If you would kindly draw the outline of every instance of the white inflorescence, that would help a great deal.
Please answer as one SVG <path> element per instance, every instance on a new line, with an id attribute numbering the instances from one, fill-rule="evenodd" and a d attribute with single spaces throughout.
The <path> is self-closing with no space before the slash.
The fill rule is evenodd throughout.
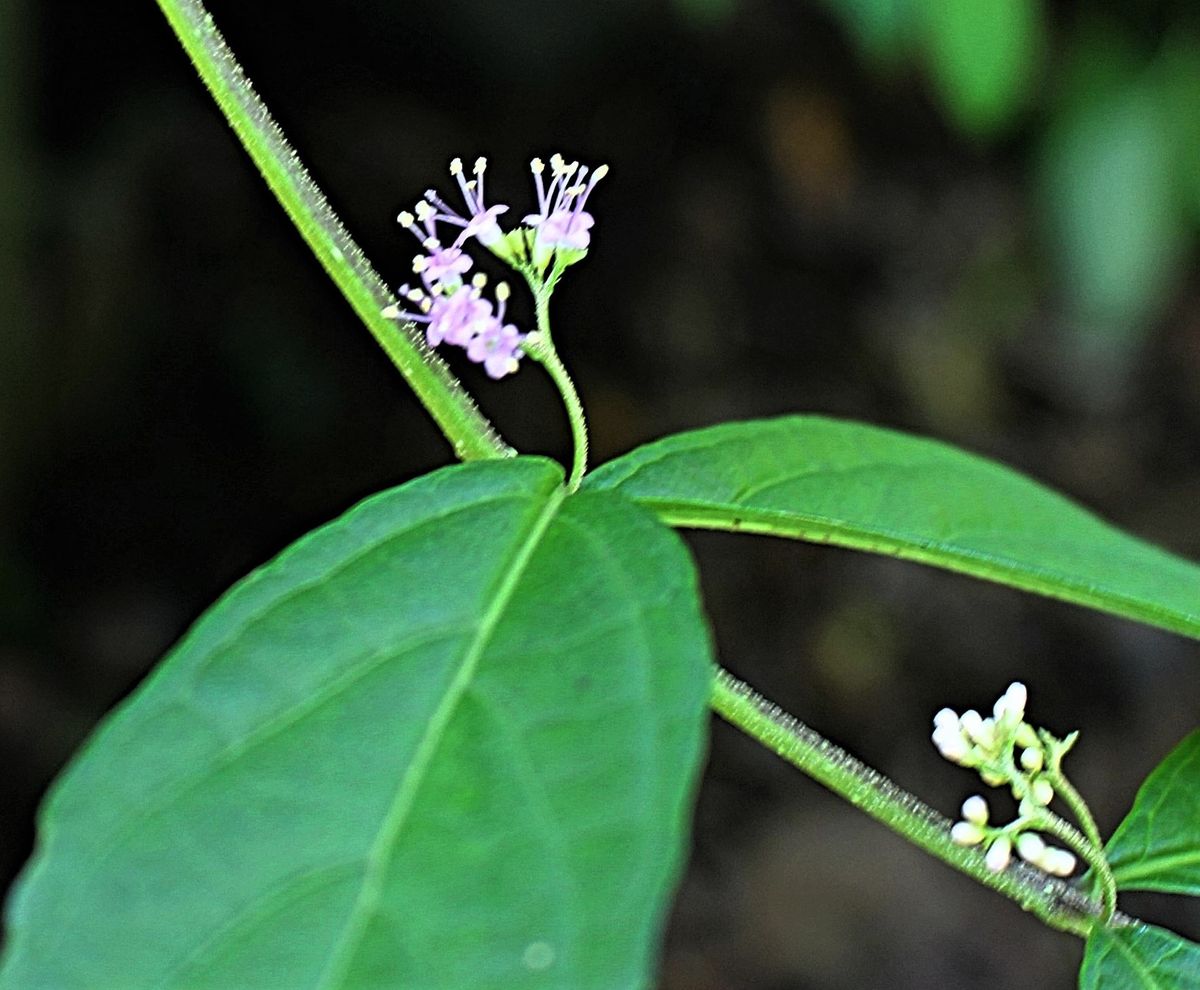
<path id="1" fill-rule="evenodd" d="M 1009 786 L 1020 803 L 1018 818 L 1004 826 L 989 827 L 989 807 L 983 795 L 972 795 L 965 800 L 961 808 L 962 819 L 952 826 L 951 839 L 959 845 L 984 847 L 987 868 L 999 872 L 1008 867 L 1014 850 L 1022 860 L 1056 876 L 1069 876 L 1076 867 L 1076 857 L 1070 851 L 1049 846 L 1033 829 L 1046 822 L 1046 808 L 1055 798 L 1055 788 L 1046 774 L 1048 745 L 1056 746 L 1053 766 L 1074 740 L 1074 735 L 1059 743 L 1046 734 L 1045 741 L 1024 719 L 1029 696 L 1025 685 L 1014 681 L 994 704 L 989 718 L 972 709 L 959 714 L 947 707 L 934 714 L 932 740 L 941 755 L 951 762 L 976 770 L 988 786 Z"/>

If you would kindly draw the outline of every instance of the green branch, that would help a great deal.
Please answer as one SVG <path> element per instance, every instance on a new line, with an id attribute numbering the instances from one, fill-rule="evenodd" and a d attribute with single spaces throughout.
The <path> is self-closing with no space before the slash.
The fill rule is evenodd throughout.
<path id="1" fill-rule="evenodd" d="M 588 446 L 588 432 L 583 407 L 572 379 L 558 354 L 552 338 L 549 319 L 549 299 L 557 277 L 544 284 L 538 284 L 526 273 L 536 301 L 536 319 L 540 342 L 526 349 L 528 353 L 544 367 L 556 385 L 564 402 L 572 434 L 573 454 L 570 472 L 566 485 L 568 491 L 573 492 L 578 489 L 587 468 Z"/>
<path id="2" fill-rule="evenodd" d="M 1018 862 L 999 872 L 990 871 L 980 850 L 956 844 L 950 837 L 952 822 L 774 705 L 723 669 L 716 670 L 710 703 L 716 712 L 733 725 L 835 793 L 935 857 L 1020 904 L 1050 926 L 1085 938 L 1105 914 L 1103 906 L 1068 884 Z M 1126 921 L 1121 915 L 1109 923 Z"/>
<path id="3" fill-rule="evenodd" d="M 160 7 L 227 120 L 311 250 L 450 441 L 458 458 L 466 460 L 507 456 L 513 454 L 440 358 L 425 345 L 414 324 L 401 325 L 382 316 L 382 309 L 396 301 L 331 208 L 254 89 L 200 0 L 157 0 Z"/>

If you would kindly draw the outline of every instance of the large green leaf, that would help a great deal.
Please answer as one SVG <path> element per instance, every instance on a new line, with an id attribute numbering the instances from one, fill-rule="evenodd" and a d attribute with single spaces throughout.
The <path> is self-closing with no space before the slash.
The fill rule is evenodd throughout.
<path id="1" fill-rule="evenodd" d="M 40 848 L 10 907 L 8 955 L 0 979 L 5 990 L 143 988 L 612 988 L 646 984 L 653 966 L 656 934 L 679 863 L 705 725 L 711 654 L 691 563 L 681 540 L 644 510 L 608 492 L 565 496 L 556 464 L 531 458 L 450 468 L 368 500 L 247 578 L 206 614 L 138 693 L 104 726 L 56 787 L 42 814 Z"/>
<path id="2" fill-rule="evenodd" d="M 648 506 L 673 525 L 757 532 L 834 544 L 903 557 L 1115 613 L 1200 638 L 1200 567 L 1123 534 L 1073 503 L 1009 469 L 943 444 L 862 424 L 810 415 L 723 425 L 680 434 L 637 449 L 599 468 L 586 481 L 585 488 L 616 490 Z"/>
<path id="3" fill-rule="evenodd" d="M 1079 976 L 1079 990 L 1200 990 L 1200 946 L 1155 926 L 1140 924 L 1121 928 L 1097 927 L 1088 938 Z"/>
<path id="4" fill-rule="evenodd" d="M 1200 730 L 1196 730 L 1174 749 L 1144 781 L 1129 812 L 1106 845 L 1106 854 L 1119 888 L 1151 890 L 1200 896 Z"/>

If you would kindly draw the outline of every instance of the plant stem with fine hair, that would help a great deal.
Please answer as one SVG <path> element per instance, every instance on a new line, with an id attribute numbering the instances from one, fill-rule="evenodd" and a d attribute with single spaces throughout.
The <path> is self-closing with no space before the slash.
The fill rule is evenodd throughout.
<path id="1" fill-rule="evenodd" d="M 1105 906 L 1058 879 L 1018 862 L 999 872 L 990 870 L 980 849 L 955 844 L 950 835 L 951 821 L 785 712 L 720 667 L 714 675 L 710 704 L 721 717 L 884 825 L 942 861 L 1013 900 L 1050 926 L 1085 938 L 1107 913 Z M 1129 921 L 1119 914 L 1105 920 L 1112 924 Z"/>
<path id="2" fill-rule="evenodd" d="M 424 342 L 413 323 L 399 325 L 381 313 L 396 300 L 350 236 L 256 92 L 200 0 L 156 0 L 227 121 L 310 249 L 442 430 L 461 460 L 509 456 L 513 454 L 443 362 Z"/>

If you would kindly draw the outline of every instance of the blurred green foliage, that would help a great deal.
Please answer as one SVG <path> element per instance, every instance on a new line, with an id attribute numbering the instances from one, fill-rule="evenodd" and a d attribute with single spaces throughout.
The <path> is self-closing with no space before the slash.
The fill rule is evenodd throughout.
<path id="1" fill-rule="evenodd" d="M 1026 129 L 1034 138 L 1030 166 L 1045 230 L 1078 348 L 1102 359 L 1122 360 L 1178 287 L 1182 264 L 1200 217 L 1200 36 L 1184 14 L 1167 14 L 1167 29 L 1149 41 L 1141 26 L 1100 20 L 1088 14 L 1058 25 L 1046 0 L 823 0 L 842 21 L 866 60 L 887 74 L 911 64 L 919 66 L 950 124 L 975 142 L 996 142 Z"/>

